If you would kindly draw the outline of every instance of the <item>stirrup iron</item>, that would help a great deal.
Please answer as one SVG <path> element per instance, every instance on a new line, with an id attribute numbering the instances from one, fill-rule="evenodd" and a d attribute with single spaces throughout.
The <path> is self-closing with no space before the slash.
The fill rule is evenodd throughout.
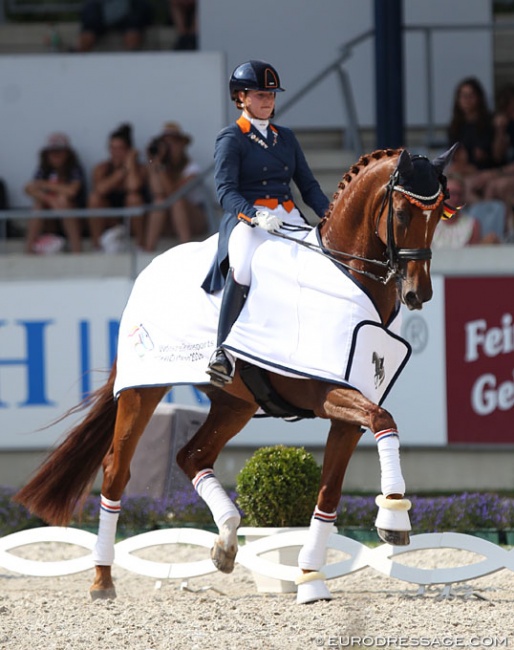
<path id="1" fill-rule="evenodd" d="M 210 377 L 210 382 L 214 385 L 221 388 L 233 382 L 235 371 L 235 359 L 230 353 L 219 346 L 214 352 L 209 362 L 207 373 Z"/>

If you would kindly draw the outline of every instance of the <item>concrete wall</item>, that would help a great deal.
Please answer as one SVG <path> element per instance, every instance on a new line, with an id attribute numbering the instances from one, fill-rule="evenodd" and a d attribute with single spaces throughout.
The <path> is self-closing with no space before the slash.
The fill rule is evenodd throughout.
<path id="1" fill-rule="evenodd" d="M 226 55 L 226 77 L 240 62 L 253 58 L 266 60 L 276 66 L 288 95 L 296 92 L 338 57 L 342 45 L 374 27 L 373 0 L 328 0 L 299 4 L 297 0 L 281 0 L 279 10 L 274 0 L 261 0 L 257 3 L 241 5 L 237 0 L 200 1 L 200 41 L 203 52 L 223 49 Z M 409 125 L 425 124 L 427 120 L 427 103 L 433 102 L 435 123 L 446 124 L 449 118 L 454 85 L 463 77 L 472 74 L 477 75 L 491 94 L 492 88 L 492 42 L 490 33 L 479 29 L 471 31 L 440 31 L 434 35 L 431 60 L 434 67 L 432 96 L 427 96 L 424 42 L 421 33 L 407 31 L 405 38 L 405 70 L 406 118 Z M 407 27 L 423 25 L 455 26 L 491 23 L 491 3 L 483 0 L 452 0 L 450 12 L 447 0 L 409 0 L 404 3 L 404 23 Z M 337 76 L 332 74 L 296 106 L 287 112 L 283 122 L 296 128 L 312 127 L 327 128 L 340 127 L 346 120 Z M 356 47 L 346 66 L 350 75 L 360 123 L 368 127 L 375 124 L 374 53 L 373 42 L 369 39 Z"/>
<path id="2" fill-rule="evenodd" d="M 409 491 L 484 489 L 512 490 L 514 486 L 514 467 L 512 461 L 512 445 L 494 444 L 446 446 L 441 441 L 440 421 L 445 418 L 440 406 L 435 407 L 429 391 L 444 391 L 444 383 L 422 364 L 422 375 L 412 380 L 425 382 L 427 389 L 413 399 L 405 399 L 405 394 L 399 387 L 397 405 L 387 405 L 401 426 L 403 467 Z M 305 445 L 321 461 L 329 423 L 319 420 L 294 424 L 267 420 L 258 420 L 253 422 L 224 449 L 216 464 L 216 471 L 225 484 L 233 485 L 237 473 L 256 447 L 279 442 L 295 445 Z M 55 439 L 55 428 L 43 435 L 32 430 L 47 423 L 54 417 L 44 413 L 35 427 L 23 429 L 24 445 L 2 444 L 20 426 L 21 418 L 16 416 L 13 427 L 4 404 L 0 412 L 1 427 L 0 434 L 0 484 L 20 486 L 46 455 L 46 445 Z M 497 246 L 435 251 L 432 270 L 435 276 L 512 276 L 512 246 Z M 85 256 L 41 259 L 41 295 L 46 301 L 59 300 L 59 294 L 48 292 L 48 285 L 55 284 L 59 276 L 76 277 L 76 271 L 84 273 L 83 261 L 94 262 L 97 284 L 108 285 L 103 279 L 117 276 L 120 288 L 130 268 L 128 256 Z M 345 490 L 378 491 L 379 474 L 376 446 L 368 431 L 352 458 L 345 483 Z M 15 256 L 11 258 L 0 257 L 0 276 L 5 278 L 12 267 L 17 269 L 18 280 L 9 284 L 22 287 L 21 276 L 33 278 L 38 260 Z M 1 399 L 16 404 L 23 399 L 23 394 L 15 391 L 17 381 L 12 369 L 3 369 Z M 5 336 L 6 328 L 2 328 L 0 358 L 24 357 L 15 336 Z M 97 333 L 91 352 L 102 353 L 98 348 L 102 340 L 97 325 L 93 323 L 91 330 Z M 84 318 L 91 319 L 88 304 L 99 303 L 99 295 L 93 298 L 86 297 Z M 65 391 L 54 390 L 49 396 L 62 400 L 68 395 Z M 60 352 L 70 343 L 70 335 L 64 330 Z M 412 409 L 413 425 L 406 418 L 405 408 Z M 4 310 L 3 318 L 13 321 L 13 312 Z M 111 303 L 121 298 L 111 292 Z M 415 357 L 407 367 L 417 367 Z M 149 262 L 148 255 L 138 263 Z M 69 405 L 78 402 L 75 395 Z M 505 414 L 512 419 L 512 409 Z M 186 403 L 177 398 L 177 405 Z M 55 416 L 62 414 L 62 407 Z M 88 283 L 94 284 L 91 276 Z M 511 354 L 506 359 L 510 364 Z"/>
<path id="3" fill-rule="evenodd" d="M 165 121 L 173 120 L 181 123 L 183 129 L 195 137 L 189 151 L 203 168 L 211 164 L 216 134 L 225 125 L 224 68 L 223 53 L 219 51 L 208 53 L 145 52 L 137 53 L 92 53 L 85 56 L 70 54 L 0 55 L 0 105 L 3 125 L 0 152 L 0 174 L 7 182 L 11 206 L 30 206 L 30 201 L 23 191 L 23 186 L 32 176 L 36 168 L 38 152 L 50 132 L 59 130 L 68 133 L 87 171 L 100 160 L 106 158 L 108 134 L 123 122 L 132 122 L 136 146 L 143 155 L 149 140 L 160 132 Z M 203 110 L 207 97 L 210 110 Z"/>
<path id="4" fill-rule="evenodd" d="M 511 447 L 484 448 L 480 447 L 441 448 L 425 447 L 417 448 L 403 445 L 401 450 L 402 468 L 409 495 L 418 492 L 494 490 L 514 490 L 514 470 Z M 380 470 L 376 446 L 365 446 L 359 445 L 352 457 L 344 482 L 343 491 L 380 492 Z M 0 485 L 21 487 L 46 457 L 47 451 L 3 450 L 0 456 Z M 229 486 L 235 485 L 237 475 L 246 461 L 253 454 L 255 447 L 231 445 L 222 451 L 215 465 L 216 474 L 223 484 Z M 313 454 L 320 465 L 323 460 L 324 446 L 304 445 Z M 138 475 L 138 483 L 144 482 L 143 469 L 139 465 L 135 470 Z M 102 476 L 100 471 L 95 484 L 95 489 L 100 489 Z M 151 467 L 150 474 L 155 474 L 155 470 Z"/>

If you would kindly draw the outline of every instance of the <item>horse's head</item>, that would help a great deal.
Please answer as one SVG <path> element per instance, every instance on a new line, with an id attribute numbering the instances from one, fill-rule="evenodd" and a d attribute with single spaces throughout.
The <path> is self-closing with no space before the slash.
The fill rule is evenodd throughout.
<path id="1" fill-rule="evenodd" d="M 329 209 L 320 226 L 321 239 L 326 253 L 361 280 L 374 294 L 376 300 L 383 299 L 381 310 L 383 317 L 388 318 L 397 298 L 396 292 L 390 290 L 385 292 L 376 291 L 377 284 L 388 285 L 393 278 L 397 281 L 399 298 L 410 309 L 420 309 L 432 296 L 430 273 L 431 243 L 436 226 L 443 212 L 443 203 L 447 193 L 444 170 L 451 160 L 457 145 L 432 161 L 423 156 L 412 156 L 405 150 L 380 150 L 364 156 L 343 176 Z"/>
<path id="2" fill-rule="evenodd" d="M 422 308 L 423 303 L 432 298 L 432 287 L 430 274 L 431 244 L 435 229 L 443 211 L 443 204 L 446 193 L 446 179 L 443 173 L 445 168 L 450 162 L 457 145 L 432 161 L 425 157 L 416 155 L 412 156 L 404 149 L 398 156 L 397 163 L 384 189 L 376 222 L 376 232 L 385 247 L 390 273 L 397 280 L 400 299 L 411 310 Z"/>

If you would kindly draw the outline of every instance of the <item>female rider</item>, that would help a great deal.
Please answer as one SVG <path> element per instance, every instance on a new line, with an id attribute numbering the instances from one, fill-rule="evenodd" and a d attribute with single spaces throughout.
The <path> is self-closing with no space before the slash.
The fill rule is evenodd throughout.
<path id="1" fill-rule="evenodd" d="M 229 80 L 230 97 L 242 114 L 237 121 L 221 131 L 217 138 L 215 148 L 215 180 L 217 197 L 224 211 L 220 227 L 217 259 L 201 287 L 211 293 L 224 289 L 218 325 L 217 347 L 211 359 L 207 370 L 213 384 L 222 387 L 233 380 L 235 361 L 222 345 L 241 311 L 247 296 L 251 278 L 250 266 L 254 251 L 269 235 L 283 226 L 305 227 L 309 223 L 294 205 L 290 184 L 293 180 L 305 203 L 322 219 L 330 203 L 309 168 L 297 139 L 290 129 L 274 125 L 270 121 L 274 114 L 276 92 L 283 92 L 278 74 L 274 67 L 263 61 L 251 60 L 236 67 Z"/>

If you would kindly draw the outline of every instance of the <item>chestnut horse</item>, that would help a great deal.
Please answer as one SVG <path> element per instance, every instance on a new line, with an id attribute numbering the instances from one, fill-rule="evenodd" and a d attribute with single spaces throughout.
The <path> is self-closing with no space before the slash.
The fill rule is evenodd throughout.
<path id="1" fill-rule="evenodd" d="M 415 311 L 432 297 L 430 270 L 431 242 L 436 225 L 443 214 L 446 189 L 444 170 L 453 155 L 454 147 L 431 162 L 423 156 L 412 156 L 405 150 L 380 150 L 364 156 L 345 174 L 325 216 L 318 226 L 321 245 L 316 251 L 330 257 L 373 301 L 382 324 L 387 325 L 402 304 Z M 116 362 L 106 383 L 89 398 L 87 415 L 50 454 L 31 480 L 14 498 L 50 524 L 66 526 L 89 492 L 100 465 L 104 465 L 98 539 L 95 551 L 95 578 L 90 590 L 91 598 L 114 598 L 115 592 L 111 574 L 116 525 L 122 495 L 130 476 L 130 464 L 137 444 L 154 411 L 171 386 L 144 386 L 125 389 L 116 397 L 112 394 L 116 373 Z M 312 378 L 297 378 L 268 372 L 268 381 L 284 402 L 331 422 L 324 455 L 321 483 L 307 541 L 299 557 L 298 603 L 331 598 L 321 571 L 327 542 L 341 495 L 346 468 L 365 427 L 371 430 L 377 439 L 382 475 L 382 495 L 377 496 L 378 514 L 376 524 L 380 537 L 389 544 L 409 544 L 409 501 L 404 498 L 405 486 L 401 475 L 397 426 L 391 414 L 352 387 Z M 220 531 L 210 555 L 218 570 L 232 572 L 237 549 L 238 512 L 211 470 L 221 450 L 252 418 L 260 406 L 241 377 L 241 360 L 233 382 L 222 389 L 208 384 L 197 386 L 209 397 L 211 404 L 207 419 L 187 445 L 177 454 L 177 462 L 210 508 Z"/>

